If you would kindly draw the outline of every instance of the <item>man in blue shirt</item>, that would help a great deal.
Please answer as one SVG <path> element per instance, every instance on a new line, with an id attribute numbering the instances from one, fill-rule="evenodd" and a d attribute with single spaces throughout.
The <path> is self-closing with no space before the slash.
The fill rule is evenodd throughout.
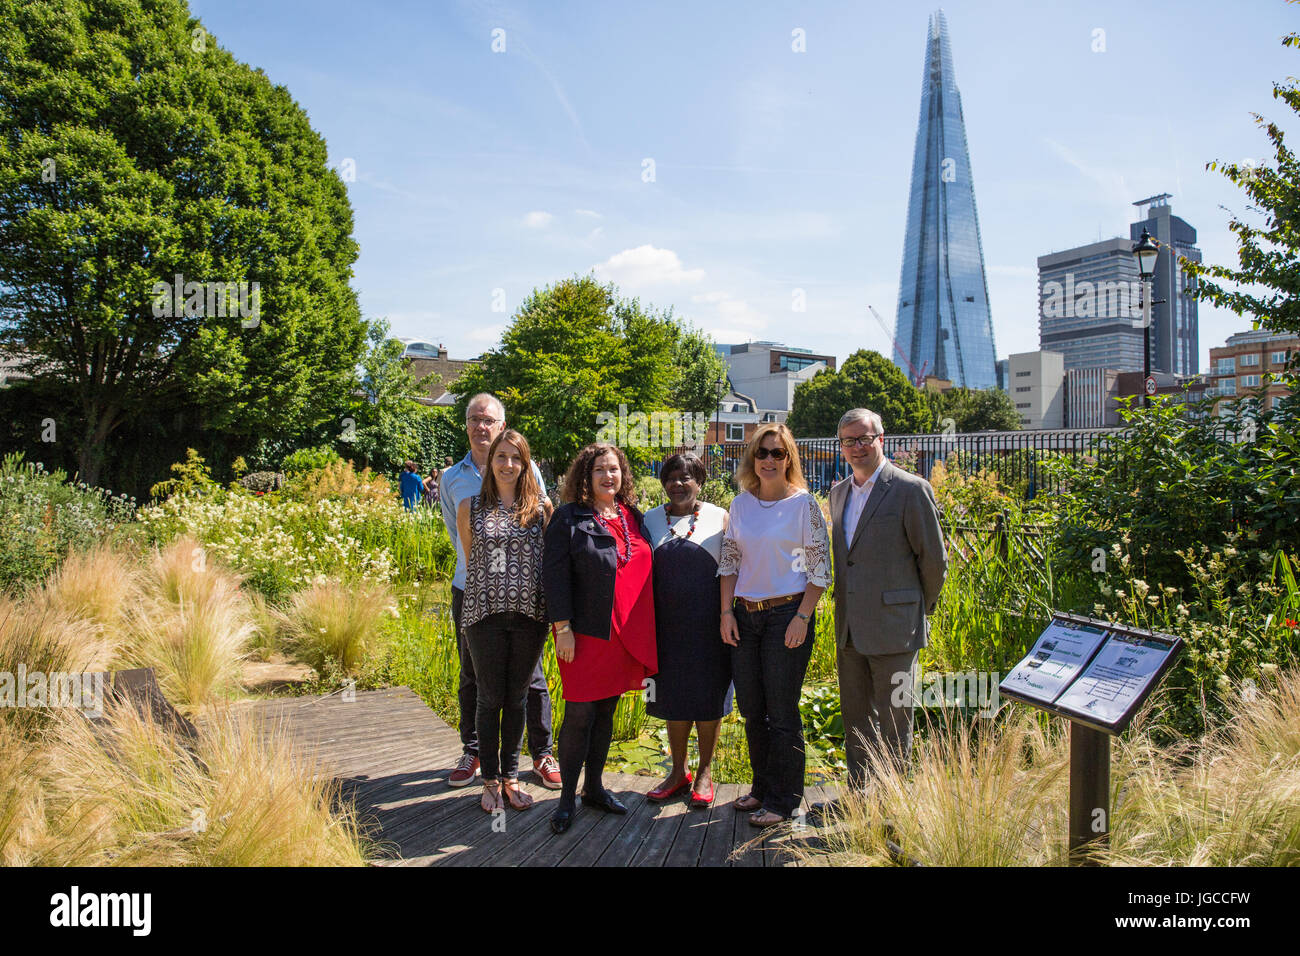
<path id="1" fill-rule="evenodd" d="M 461 461 L 444 469 L 439 481 L 439 503 L 448 532 L 456 549 L 457 561 L 452 586 L 452 606 L 457 638 L 460 669 L 458 696 L 463 755 L 447 781 L 454 787 L 462 787 L 472 782 L 479 769 L 477 729 L 475 723 L 477 688 L 471 656 L 460 624 L 466 578 L 466 556 L 458 540 L 457 511 L 459 503 L 481 492 L 483 470 L 488 466 L 487 456 L 493 441 L 506 427 L 504 406 L 494 395 L 482 393 L 471 397 L 466 410 L 466 424 L 471 451 Z M 551 727 L 551 700 L 540 658 L 530 682 L 526 708 L 528 749 L 533 758 L 533 769 L 543 786 L 553 790 L 561 787 L 559 767 L 554 757 Z M 546 494 L 545 483 L 535 459 L 531 467 L 542 493 Z"/>
<path id="2" fill-rule="evenodd" d="M 414 510 L 418 504 L 423 492 L 423 483 L 421 477 L 417 472 L 415 463 L 407 459 L 399 479 L 400 490 L 404 507 L 408 510 Z"/>

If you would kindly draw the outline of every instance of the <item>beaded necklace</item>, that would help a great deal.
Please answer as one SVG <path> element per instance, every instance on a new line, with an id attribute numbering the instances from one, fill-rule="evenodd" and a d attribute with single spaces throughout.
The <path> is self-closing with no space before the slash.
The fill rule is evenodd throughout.
<path id="1" fill-rule="evenodd" d="M 624 552 L 621 556 L 616 548 L 616 561 L 618 566 L 625 566 L 630 562 L 632 553 L 631 539 L 623 509 L 621 505 L 617 505 L 618 509 L 618 518 L 624 540 Z M 594 511 L 596 520 L 608 531 L 613 535 L 612 528 L 607 519 L 598 512 Z"/>
<path id="2" fill-rule="evenodd" d="M 667 520 L 669 533 L 674 537 L 680 537 L 684 540 L 688 539 L 693 535 L 700 510 L 700 505 L 697 501 L 690 516 L 690 520 L 688 532 L 684 535 L 678 535 L 675 529 L 676 517 L 668 513 L 667 507 L 665 507 L 665 517 Z"/>

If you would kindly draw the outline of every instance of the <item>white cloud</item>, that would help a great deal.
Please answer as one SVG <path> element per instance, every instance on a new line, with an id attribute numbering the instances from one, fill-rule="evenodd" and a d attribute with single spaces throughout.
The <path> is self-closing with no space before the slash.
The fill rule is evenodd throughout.
<path id="1" fill-rule="evenodd" d="M 574 213 L 578 215 L 599 219 L 603 218 L 602 214 L 593 210 L 585 209 L 575 209 Z"/>
<path id="2" fill-rule="evenodd" d="M 593 268 L 599 278 L 614 282 L 620 286 L 637 287 L 667 283 L 697 282 L 704 278 L 705 272 L 701 269 L 685 270 L 676 252 L 647 244 L 620 252 Z"/>
<path id="3" fill-rule="evenodd" d="M 530 211 L 524 218 L 523 225 L 528 228 L 543 228 L 550 224 L 554 217 L 550 213 L 543 211 Z"/>

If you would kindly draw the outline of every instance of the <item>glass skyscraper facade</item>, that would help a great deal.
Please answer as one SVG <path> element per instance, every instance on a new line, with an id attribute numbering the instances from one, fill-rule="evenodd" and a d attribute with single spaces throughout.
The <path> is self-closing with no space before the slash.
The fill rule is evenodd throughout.
<path id="1" fill-rule="evenodd" d="M 972 176 L 960 95 L 956 84 L 946 20 L 941 10 L 933 13 L 929 22 L 897 313 L 896 340 L 918 374 L 930 374 L 968 388 L 991 388 L 997 386 L 995 348 Z M 894 360 L 910 378 L 911 373 L 895 353 Z"/>

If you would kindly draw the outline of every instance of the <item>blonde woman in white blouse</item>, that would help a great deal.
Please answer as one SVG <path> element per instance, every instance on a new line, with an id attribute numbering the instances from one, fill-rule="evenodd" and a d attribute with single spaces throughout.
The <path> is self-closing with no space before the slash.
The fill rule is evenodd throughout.
<path id="1" fill-rule="evenodd" d="M 798 707 L 804 676 L 811 656 L 817 601 L 831 581 L 829 536 L 818 502 L 807 490 L 792 432 L 782 423 L 760 425 L 747 446 L 736 478 L 743 490 L 732 502 L 718 570 L 721 580 L 722 640 L 733 647 L 732 672 L 737 704 L 745 721 L 748 748 L 753 774 L 751 792 L 734 803 L 738 810 L 751 812 L 750 824 L 759 828 L 778 824 L 792 817 L 802 801 L 805 760 L 801 718 Z"/>

